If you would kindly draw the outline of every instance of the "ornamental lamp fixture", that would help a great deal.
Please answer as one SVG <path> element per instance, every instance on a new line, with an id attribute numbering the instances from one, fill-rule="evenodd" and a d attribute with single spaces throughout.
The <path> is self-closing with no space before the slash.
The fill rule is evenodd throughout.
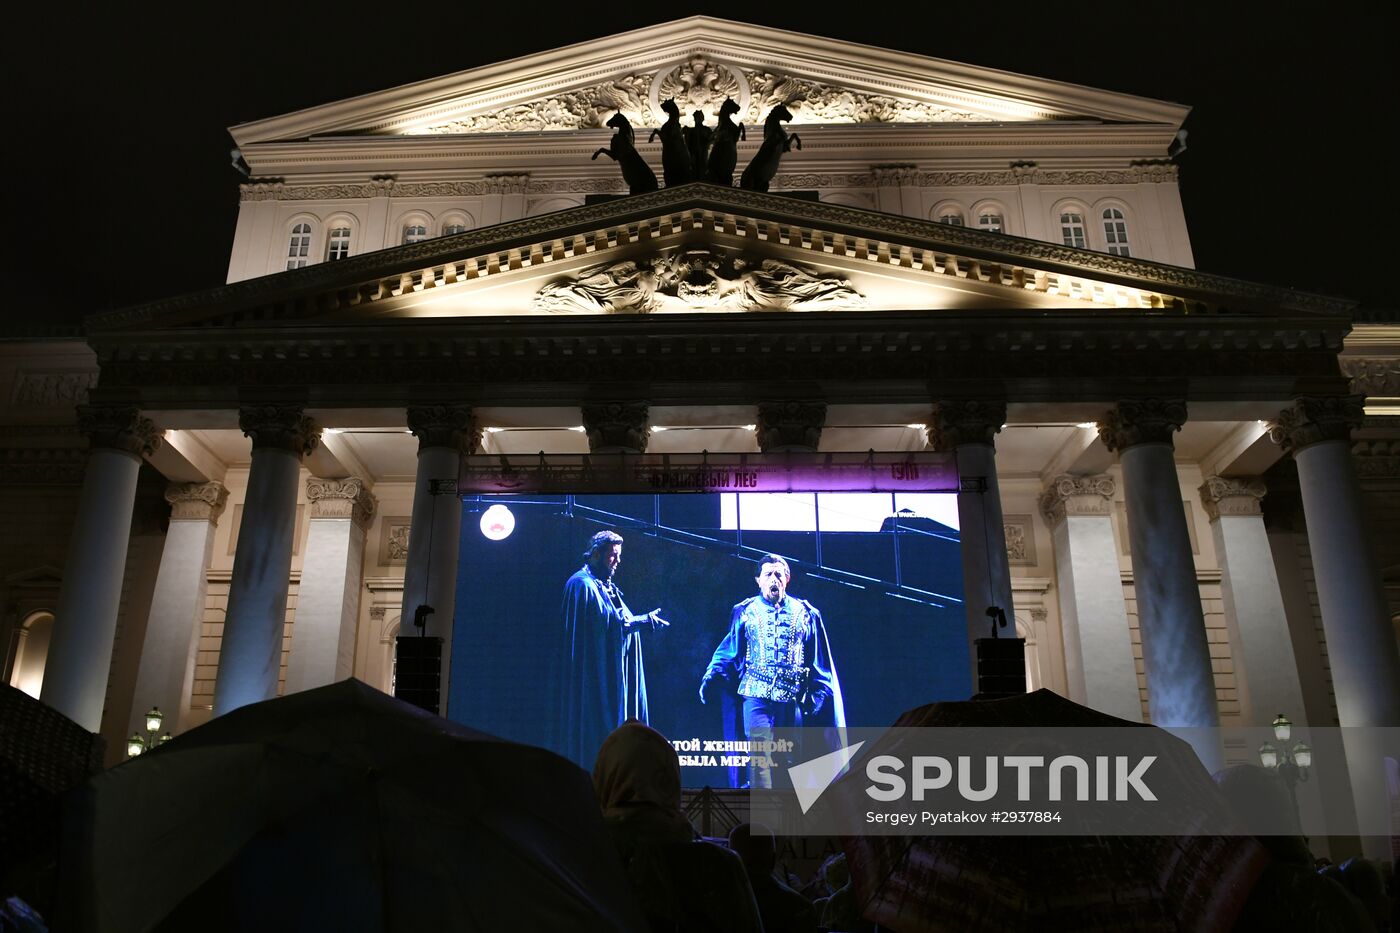
<path id="1" fill-rule="evenodd" d="M 165 716 L 158 708 L 153 706 L 144 716 L 146 732 L 144 736 L 139 732 L 133 732 L 127 741 L 127 758 L 133 758 L 153 749 L 158 745 L 163 744 L 172 738 L 171 733 L 167 731 L 162 735 L 158 735 Z"/>
<path id="2" fill-rule="evenodd" d="M 1290 739 L 1292 723 L 1281 712 L 1273 722 L 1272 726 L 1275 737 L 1280 742 L 1286 742 Z"/>

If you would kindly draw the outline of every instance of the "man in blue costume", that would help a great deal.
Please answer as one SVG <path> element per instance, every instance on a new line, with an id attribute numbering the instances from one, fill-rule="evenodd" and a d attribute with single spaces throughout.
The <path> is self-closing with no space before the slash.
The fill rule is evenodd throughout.
<path id="1" fill-rule="evenodd" d="M 560 733 L 555 748 L 590 772 L 602 742 L 617 726 L 629 719 L 649 722 L 641 637 L 643 628 L 658 629 L 667 626 L 657 609 L 643 615 L 633 615 L 613 579 L 621 560 L 623 538 L 614 531 L 599 531 L 591 537 L 584 555 L 585 564 L 565 583 L 562 607 L 564 641 L 562 662 L 556 682 L 561 686 L 561 704 L 556 723 Z"/>
<path id="2" fill-rule="evenodd" d="M 728 683 L 743 700 L 743 730 L 750 743 L 772 742 L 774 729 L 806 726 L 845 727 L 844 703 L 821 613 L 809 602 L 786 594 L 791 575 L 787 562 L 780 556 L 767 553 L 756 564 L 756 581 L 760 593 L 733 606 L 730 629 L 715 651 L 700 685 L 700 702 L 706 703 L 716 682 Z M 750 780 L 755 787 L 772 788 L 772 755 L 751 747 Z"/>

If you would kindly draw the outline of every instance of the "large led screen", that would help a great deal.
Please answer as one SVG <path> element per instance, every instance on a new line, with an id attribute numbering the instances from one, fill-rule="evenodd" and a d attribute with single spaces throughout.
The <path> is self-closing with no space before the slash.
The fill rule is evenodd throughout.
<path id="1" fill-rule="evenodd" d="M 476 495 L 465 499 L 451 659 L 449 714 L 455 720 L 506 738 L 552 748 L 590 770 L 600 741 L 623 718 L 640 714 L 677 745 L 686 786 L 741 787 L 757 779 L 748 753 L 767 725 L 886 726 L 909 708 L 939 700 L 967 698 L 972 693 L 962 589 L 956 495 L 947 493 L 672 493 L 652 495 Z"/>

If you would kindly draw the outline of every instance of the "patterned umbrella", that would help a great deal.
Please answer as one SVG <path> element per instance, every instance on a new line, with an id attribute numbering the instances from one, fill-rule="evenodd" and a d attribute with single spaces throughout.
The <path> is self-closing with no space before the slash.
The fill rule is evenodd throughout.
<path id="1" fill-rule="evenodd" d="M 1269 858 L 1251 836 L 1190 835 L 1174 837 L 1146 836 L 857 836 L 843 839 L 864 917 L 899 933 L 955 933 L 1031 931 L 1222 931 L 1231 929 L 1253 885 Z M 1042 689 L 1030 694 L 1004 699 L 930 704 L 903 714 L 896 727 L 941 727 L 1140 727 L 1157 731 L 1159 764 L 1199 789 L 1201 825 L 1219 825 L 1229 808 L 1189 745 L 1160 729 L 1107 716 Z"/>

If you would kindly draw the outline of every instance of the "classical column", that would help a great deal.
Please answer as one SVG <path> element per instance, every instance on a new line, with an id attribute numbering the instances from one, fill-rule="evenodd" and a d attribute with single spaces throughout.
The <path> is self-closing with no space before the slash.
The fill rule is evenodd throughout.
<path id="1" fill-rule="evenodd" d="M 1052 531 L 1067 675 L 1070 699 L 1108 714 L 1132 721 L 1142 721 L 1140 695 L 1112 525 L 1112 507 L 1116 484 L 1109 475 L 1083 476 L 1063 474 L 1051 482 L 1040 498 L 1040 509 Z"/>
<path id="2" fill-rule="evenodd" d="M 176 734 L 188 726 L 191 689 L 207 592 L 207 571 L 211 560 L 216 523 L 225 506 L 228 490 L 218 482 L 171 484 L 164 495 L 172 509 L 144 638 L 134 694 L 131 731 L 144 732 L 144 712 L 154 705 L 163 711 L 167 730 Z"/>
<path id="3" fill-rule="evenodd" d="M 468 406 L 431 405 L 407 408 L 409 429 L 420 440 L 405 574 L 400 637 L 420 634 L 414 624 L 418 607 L 431 607 L 421 634 L 442 639 L 439 711 L 446 716 L 462 507 L 455 490 L 462 455 L 476 450 L 482 435 Z"/>
<path id="4" fill-rule="evenodd" d="M 1005 422 L 1006 406 L 1002 401 L 936 400 L 926 428 L 929 445 L 935 450 L 953 452 L 960 480 L 958 504 L 969 657 L 974 659 L 974 641 L 992 636 L 992 619 L 987 615 L 989 607 L 1000 607 L 1008 621 L 1007 629 L 999 629 L 996 637 L 1015 638 L 1013 599 L 995 457 L 994 438 Z"/>
<path id="5" fill-rule="evenodd" d="M 89 437 L 90 451 L 65 564 L 41 691 L 41 699 L 92 733 L 100 728 L 118 616 L 138 474 L 142 459 L 156 450 L 161 440 L 153 424 L 133 408 L 78 406 L 78 428 Z"/>
<path id="6" fill-rule="evenodd" d="M 1200 488 L 1202 503 L 1209 517 L 1222 577 L 1223 602 L 1236 668 L 1245 725 L 1268 727 L 1279 713 L 1286 713 L 1294 722 L 1305 722 L 1305 706 L 1284 604 L 1260 504 L 1267 488 L 1257 477 L 1223 477 L 1219 475 L 1208 477 Z"/>
<path id="7" fill-rule="evenodd" d="M 240 427 L 252 442 L 251 462 L 236 549 L 215 686 L 214 715 L 221 715 L 237 708 L 277 696 L 296 518 L 297 486 L 302 458 L 311 453 L 319 442 L 320 430 L 298 405 L 246 407 L 240 411 Z"/>
<path id="8" fill-rule="evenodd" d="M 649 439 L 650 431 L 648 423 L 649 408 L 645 402 L 607 402 L 584 405 L 580 409 L 591 453 L 644 453 Z"/>
<path id="9" fill-rule="evenodd" d="M 1108 449 L 1119 453 L 1123 476 L 1134 581 L 1152 723 L 1162 726 L 1211 729 L 1211 736 L 1196 731 L 1188 739 L 1206 767 L 1213 772 L 1223 765 L 1223 751 L 1213 729 L 1219 725 L 1216 695 L 1198 583 L 1175 464 L 1172 436 L 1186 420 L 1186 404 L 1180 399 L 1146 398 L 1120 401 L 1099 425 L 1100 436 Z"/>
<path id="10" fill-rule="evenodd" d="M 360 478 L 328 479 L 309 477 L 306 488 L 309 510 L 309 529 L 303 561 L 285 688 L 287 694 L 333 683 L 351 676 L 353 671 L 366 531 L 377 503 Z"/>
<path id="11" fill-rule="evenodd" d="M 756 427 L 756 440 L 761 451 L 765 453 L 784 452 L 817 452 L 825 421 L 827 408 L 826 403 L 795 400 L 785 400 L 760 403 L 758 407 Z"/>
<path id="12" fill-rule="evenodd" d="M 1295 458 L 1340 726 L 1345 727 L 1400 727 L 1400 658 L 1364 516 L 1364 507 L 1351 454 L 1350 431 L 1363 421 L 1363 396 L 1301 397 L 1281 413 L 1270 434 Z M 1364 852 L 1369 857 L 1389 857 L 1387 839 L 1378 834 L 1391 825 L 1383 757 L 1395 754 L 1375 728 L 1344 728 L 1343 738 L 1354 801 L 1361 823 Z"/>
<path id="13" fill-rule="evenodd" d="M 1341 726 L 1400 726 L 1400 664 L 1379 574 L 1366 529 L 1363 504 L 1350 449 L 1350 430 L 1363 422 L 1362 396 L 1340 397 L 1301 397 L 1281 413 L 1271 434 L 1296 460 L 1309 542 Z"/>

